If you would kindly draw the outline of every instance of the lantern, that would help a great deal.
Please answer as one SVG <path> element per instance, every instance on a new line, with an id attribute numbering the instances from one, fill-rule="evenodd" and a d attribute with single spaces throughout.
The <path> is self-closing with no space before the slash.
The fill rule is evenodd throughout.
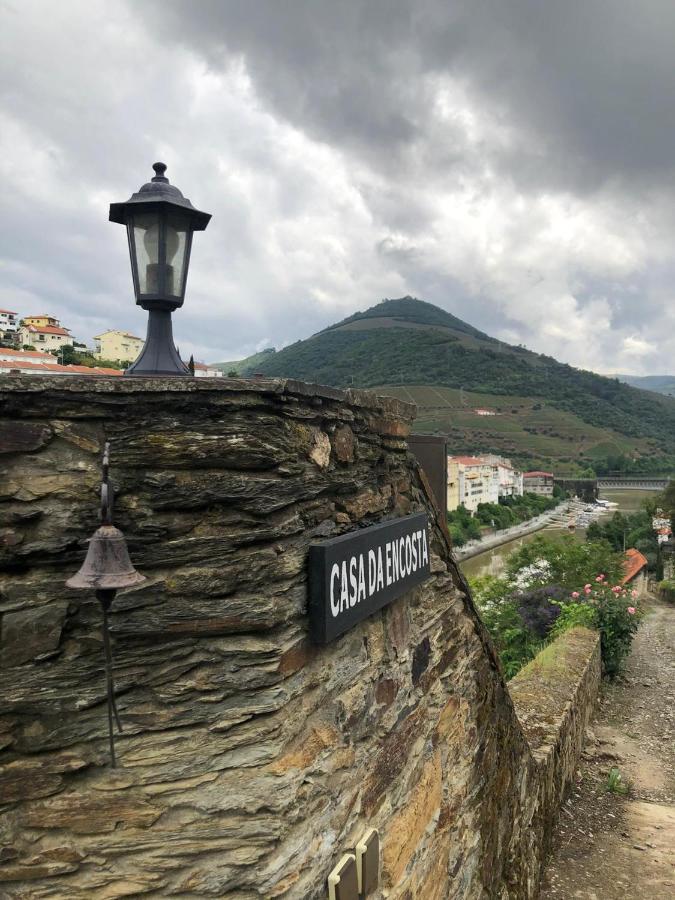
<path id="1" fill-rule="evenodd" d="M 136 303 L 149 312 L 148 329 L 145 345 L 138 359 L 126 370 L 125 375 L 191 375 L 180 358 L 173 341 L 171 313 L 183 305 L 189 264 L 193 232 L 206 230 L 211 215 L 197 210 L 165 176 L 166 167 L 165 163 L 157 162 L 153 166 L 156 175 L 127 201 L 110 205 L 109 220 L 127 226 L 127 231 Z"/>

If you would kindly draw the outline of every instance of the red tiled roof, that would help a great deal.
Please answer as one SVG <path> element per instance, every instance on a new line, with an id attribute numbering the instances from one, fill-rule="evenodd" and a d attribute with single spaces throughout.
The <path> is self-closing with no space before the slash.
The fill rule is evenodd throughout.
<path id="1" fill-rule="evenodd" d="M 620 583 L 623 585 L 631 581 L 639 574 L 642 569 L 648 565 L 648 560 L 641 552 L 634 548 L 629 548 L 625 553 L 626 558 L 624 564 L 624 568 L 625 574 Z"/>
<path id="2" fill-rule="evenodd" d="M 60 327 L 50 326 L 38 326 L 29 324 L 27 327 L 28 330 L 33 332 L 40 333 L 56 334 L 61 335 L 70 336 L 69 330 Z"/>
<path id="3" fill-rule="evenodd" d="M 55 357 L 51 353 L 40 351 L 29 351 L 7 348 L 0 348 L 0 362 L 5 361 L 2 357 L 11 356 L 15 361 L 32 360 L 55 361 Z"/>
<path id="4" fill-rule="evenodd" d="M 79 365 L 61 365 L 57 363 L 46 363 L 31 361 L 24 361 L 0 360 L 0 369 L 32 370 L 36 372 L 50 373 L 51 372 L 74 375 L 76 374 L 93 375 L 107 375 L 120 376 L 124 373 L 120 370 L 100 367 L 90 367 Z"/>
<path id="5" fill-rule="evenodd" d="M 530 471 L 532 472 L 527 472 L 523 474 L 523 478 L 534 477 L 548 477 L 552 478 L 554 477 L 553 473 L 541 471 Z"/>
<path id="6" fill-rule="evenodd" d="M 0 309 L 0 313 L 3 313 L 11 315 L 17 315 L 17 313 L 13 311 L 11 311 L 4 309 Z"/>
<path id="7" fill-rule="evenodd" d="M 470 466 L 481 465 L 486 464 L 483 459 L 469 456 L 458 456 L 454 457 L 449 457 L 450 460 L 454 461 L 466 466 Z"/>

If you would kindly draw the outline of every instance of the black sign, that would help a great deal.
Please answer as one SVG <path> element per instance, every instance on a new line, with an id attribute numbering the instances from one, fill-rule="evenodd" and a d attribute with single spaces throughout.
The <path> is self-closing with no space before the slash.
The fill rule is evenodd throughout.
<path id="1" fill-rule="evenodd" d="M 427 514 L 416 514 L 349 533 L 322 543 L 311 545 L 309 553 L 309 611 L 312 636 L 316 642 L 326 644 L 428 578 L 430 574 L 429 554 L 428 519 Z"/>

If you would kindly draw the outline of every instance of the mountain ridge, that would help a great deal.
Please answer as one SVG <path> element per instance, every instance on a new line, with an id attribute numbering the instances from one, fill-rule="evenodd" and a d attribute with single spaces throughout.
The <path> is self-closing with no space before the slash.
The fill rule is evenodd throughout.
<path id="1" fill-rule="evenodd" d="M 589 467 L 638 466 L 648 469 L 675 465 L 675 399 L 635 388 L 618 381 L 561 363 L 549 356 L 499 341 L 434 305 L 409 297 L 386 299 L 281 350 L 255 357 L 255 372 L 272 376 L 283 376 L 340 387 L 360 387 L 418 402 L 419 412 L 416 429 L 449 434 L 459 452 L 494 449 L 540 465 L 557 463 L 570 474 L 578 474 Z M 471 416 L 472 406 L 493 406 L 499 414 L 476 423 Z M 244 360 L 241 374 L 254 374 Z"/>

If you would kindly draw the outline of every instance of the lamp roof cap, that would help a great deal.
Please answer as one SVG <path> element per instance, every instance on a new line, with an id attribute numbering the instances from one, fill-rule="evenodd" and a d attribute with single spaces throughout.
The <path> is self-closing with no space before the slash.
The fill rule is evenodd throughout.
<path id="1" fill-rule="evenodd" d="M 182 193 L 176 186 L 171 184 L 165 174 L 167 167 L 164 162 L 157 162 L 152 165 L 155 174 L 150 181 L 143 185 L 125 203 L 114 203 L 110 204 L 109 221 L 121 224 L 126 224 L 129 211 L 150 204 L 168 204 L 184 211 L 191 215 L 194 230 L 205 230 L 212 215 L 196 209 L 189 199 L 185 198 Z"/>

